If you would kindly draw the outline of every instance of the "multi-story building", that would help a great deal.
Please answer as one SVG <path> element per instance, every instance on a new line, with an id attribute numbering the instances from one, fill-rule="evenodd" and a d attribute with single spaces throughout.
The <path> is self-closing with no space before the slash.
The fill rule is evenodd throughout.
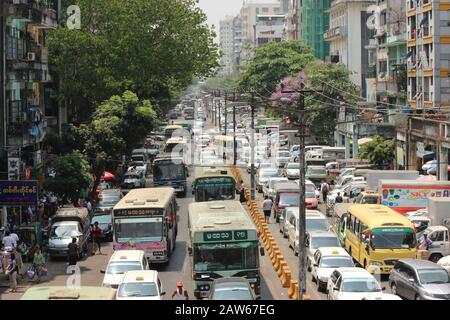
<path id="1" fill-rule="evenodd" d="M 436 159 L 439 167 L 438 178 L 442 180 L 448 180 L 447 168 L 450 146 L 448 139 L 450 135 L 448 117 L 448 110 L 450 106 L 450 79 L 449 75 L 450 61 L 450 27 L 449 22 L 450 0 L 405 0 L 406 5 L 407 27 L 407 92 L 409 114 L 398 121 L 397 130 L 397 166 L 412 169 L 420 169 L 423 164 L 429 160 Z M 415 118 L 410 116 L 416 114 Z"/>
<path id="2" fill-rule="evenodd" d="M 1 135 L 1 158 L 2 167 L 8 171 L 6 163 L 8 158 L 20 158 L 19 175 L 9 179 L 23 179 L 29 176 L 29 172 L 33 169 L 39 172 L 45 159 L 45 154 L 42 143 L 46 133 L 53 129 L 58 130 L 58 108 L 56 103 L 52 98 L 55 87 L 49 66 L 48 55 L 48 50 L 46 46 L 46 33 L 57 26 L 57 1 L 17 0 L 2 0 L 0 6 L 2 27 L 1 32 L 2 40 L 0 44 L 2 53 L 1 62 L 2 69 L 1 76 Z"/>
<path id="3" fill-rule="evenodd" d="M 301 39 L 301 27 L 300 29 L 301 24 L 299 16 L 300 0 L 280 0 L 281 3 L 282 13 L 286 15 L 287 25 L 287 40 L 296 40 Z"/>
<path id="4" fill-rule="evenodd" d="M 234 55 L 234 31 L 233 24 L 234 18 L 229 16 L 228 15 L 225 19 L 220 21 L 219 35 L 220 39 L 220 49 L 223 55 L 220 60 L 222 67 L 222 72 L 225 74 L 229 74 L 232 72 L 232 68 Z"/>
<path id="5" fill-rule="evenodd" d="M 256 46 L 258 47 L 263 45 L 269 42 L 279 42 L 287 39 L 287 34 L 286 30 L 287 26 L 286 17 L 285 15 L 258 15 L 255 27 Z"/>
<path id="6" fill-rule="evenodd" d="M 239 15 L 233 18 L 233 30 L 234 34 L 233 41 L 234 50 L 232 68 L 231 73 L 237 76 L 240 72 L 239 66 L 242 64 L 242 48 L 244 39 L 243 36 L 242 21 Z"/>
<path id="7" fill-rule="evenodd" d="M 364 96 L 366 92 L 365 80 L 367 75 L 368 63 L 368 55 L 365 46 L 369 44 L 369 40 L 374 32 L 369 29 L 366 22 L 371 15 L 367 10 L 369 6 L 375 4 L 376 0 L 333 0 L 330 7 L 327 11 L 330 19 L 330 27 L 323 35 L 325 41 L 329 42 L 330 46 L 330 56 L 326 59 L 333 63 L 340 63 L 346 66 L 352 73 L 350 77 L 353 82 L 361 87 L 361 94 Z"/>
<path id="8" fill-rule="evenodd" d="M 308 45 L 314 50 L 314 55 L 321 60 L 325 60 L 329 53 L 329 42 L 324 41 L 324 34 L 329 28 L 329 14 L 326 10 L 330 8 L 331 0 L 302 0 L 299 11 L 301 24 L 301 39 L 305 40 Z"/>

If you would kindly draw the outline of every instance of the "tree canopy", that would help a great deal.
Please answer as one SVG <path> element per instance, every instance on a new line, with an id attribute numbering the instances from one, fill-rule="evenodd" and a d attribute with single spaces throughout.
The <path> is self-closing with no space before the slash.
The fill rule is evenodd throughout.
<path id="1" fill-rule="evenodd" d="M 367 142 L 360 146 L 359 155 L 360 159 L 367 159 L 373 163 L 380 167 L 385 166 L 391 164 L 395 157 L 395 139 L 385 139 L 379 135 L 375 135 L 372 141 Z"/>
<path id="2" fill-rule="evenodd" d="M 244 67 L 243 72 L 237 81 L 237 85 L 240 90 L 247 93 L 253 92 L 263 97 L 269 97 L 276 89 L 277 84 L 284 78 L 288 76 L 293 76 L 304 70 L 304 69 L 314 58 L 312 49 L 306 45 L 303 41 L 283 41 L 281 42 L 271 42 L 255 49 L 253 57 L 248 65 Z"/>
<path id="3" fill-rule="evenodd" d="M 77 4 L 81 10 L 81 30 L 71 30 L 61 27 L 49 33 L 48 44 L 51 61 L 56 65 L 61 84 L 59 98 L 67 104 L 75 121 L 86 122 L 98 103 L 127 90 L 134 91 L 141 99 L 153 99 L 165 102 L 174 98 L 175 94 L 188 85 L 194 77 L 211 76 L 218 65 L 218 47 L 213 41 L 215 34 L 206 24 L 207 16 L 196 6 L 197 0 L 134 0 L 130 1 L 116 0 L 73 0 L 70 4 Z"/>
<path id="4" fill-rule="evenodd" d="M 56 157 L 53 162 L 53 168 L 55 172 L 55 176 L 47 179 L 45 183 L 45 188 L 48 190 L 53 192 L 60 197 L 66 202 L 70 199 L 75 204 L 83 189 L 87 189 L 92 182 L 92 178 L 89 172 L 89 164 L 86 158 L 78 151 L 74 151 L 68 154 Z"/>

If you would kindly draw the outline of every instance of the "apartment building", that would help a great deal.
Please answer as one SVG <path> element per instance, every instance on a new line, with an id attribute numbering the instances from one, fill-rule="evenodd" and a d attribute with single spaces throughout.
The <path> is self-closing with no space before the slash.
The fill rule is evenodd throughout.
<path id="1" fill-rule="evenodd" d="M 48 50 L 46 46 L 46 37 L 47 31 L 57 27 L 57 1 L 17 0 L 3 0 L 0 5 L 1 19 L 1 34 L 2 40 L 0 44 L 2 53 L 1 64 L 2 68 L 1 83 L 1 135 L 0 133 L 2 178 L 12 180 L 29 178 L 31 169 L 37 171 L 41 170 L 46 156 L 42 144 L 45 134 L 53 129 L 58 130 L 58 108 L 56 102 L 52 98 L 55 87 L 48 59 Z M 11 175 L 11 168 L 8 168 L 8 159 L 14 159 L 14 163 L 19 162 L 15 173 Z"/>
<path id="2" fill-rule="evenodd" d="M 234 55 L 234 27 L 233 29 L 234 22 L 234 18 L 228 15 L 225 19 L 220 21 L 219 25 L 220 25 L 219 29 L 220 49 L 223 55 L 220 60 L 220 64 L 222 65 L 222 74 L 231 74 L 232 70 Z"/>
<path id="3" fill-rule="evenodd" d="M 285 15 L 258 15 L 255 27 L 256 46 L 259 47 L 269 42 L 279 42 L 287 39 L 287 23 Z"/>

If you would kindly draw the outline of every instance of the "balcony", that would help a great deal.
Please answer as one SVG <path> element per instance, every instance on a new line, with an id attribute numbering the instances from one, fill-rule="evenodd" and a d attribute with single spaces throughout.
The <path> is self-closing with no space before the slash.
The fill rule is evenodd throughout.
<path id="1" fill-rule="evenodd" d="M 328 29 L 324 34 L 323 36 L 325 41 L 330 41 L 338 38 L 343 37 L 346 35 L 346 31 L 344 27 L 336 27 L 334 28 Z"/>
<path id="2" fill-rule="evenodd" d="M 389 46 L 393 46 L 400 45 L 406 43 L 406 34 L 404 33 L 393 34 L 391 33 L 387 38 L 386 45 Z"/>
<path id="3" fill-rule="evenodd" d="M 377 91 L 396 92 L 400 91 L 399 90 L 398 82 L 394 78 L 387 76 L 389 77 L 381 78 L 383 79 L 378 79 L 377 87 Z"/>

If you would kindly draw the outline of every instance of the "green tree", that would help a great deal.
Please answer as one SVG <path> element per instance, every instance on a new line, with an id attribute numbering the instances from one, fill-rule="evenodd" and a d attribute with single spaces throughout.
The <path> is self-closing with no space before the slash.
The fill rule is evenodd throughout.
<path id="1" fill-rule="evenodd" d="M 140 101 L 135 93 L 127 91 L 121 96 L 114 96 L 99 105 L 93 115 L 92 120 L 89 124 L 83 124 L 75 129 L 75 139 L 83 142 L 84 147 L 83 151 L 90 160 L 95 178 L 93 192 L 95 191 L 100 181 L 101 176 L 111 163 L 119 164 L 122 155 L 129 155 L 134 147 L 141 145 L 145 137 L 158 124 L 156 114 L 148 100 Z"/>
<path id="2" fill-rule="evenodd" d="M 360 146 L 359 155 L 360 159 L 367 159 L 378 166 L 382 166 L 391 165 L 391 164 L 395 157 L 395 139 L 385 139 L 379 135 L 375 135 L 372 141 L 367 142 Z"/>
<path id="3" fill-rule="evenodd" d="M 218 64 L 218 46 L 214 42 L 215 33 L 206 25 L 207 16 L 197 7 L 197 0 L 73 0 L 69 4 L 77 4 L 81 10 L 81 30 L 69 30 L 63 26 L 50 32 L 48 40 L 50 59 L 56 66 L 60 80 L 59 99 L 72 110 L 71 114 L 76 122 L 87 122 L 98 103 L 127 90 L 135 92 L 140 98 L 161 101 L 173 100 L 175 94 L 188 85 L 193 78 L 213 75 Z"/>
<path id="4" fill-rule="evenodd" d="M 83 189 L 87 189 L 92 182 L 92 178 L 89 172 L 89 164 L 84 155 L 83 155 L 78 151 L 74 151 L 68 154 L 56 157 L 52 164 L 56 175 L 47 179 L 45 183 L 45 188 L 48 190 L 53 192 L 63 199 L 64 203 L 66 203 L 70 200 L 75 204 Z"/>
<path id="5" fill-rule="evenodd" d="M 243 72 L 237 80 L 237 86 L 243 92 L 253 92 L 263 97 L 269 97 L 275 90 L 277 85 L 283 78 L 296 75 L 304 69 L 314 58 L 311 48 L 306 45 L 303 41 L 284 41 L 282 42 L 271 42 L 259 48 L 254 49 L 254 55 L 249 64 L 243 68 Z"/>

